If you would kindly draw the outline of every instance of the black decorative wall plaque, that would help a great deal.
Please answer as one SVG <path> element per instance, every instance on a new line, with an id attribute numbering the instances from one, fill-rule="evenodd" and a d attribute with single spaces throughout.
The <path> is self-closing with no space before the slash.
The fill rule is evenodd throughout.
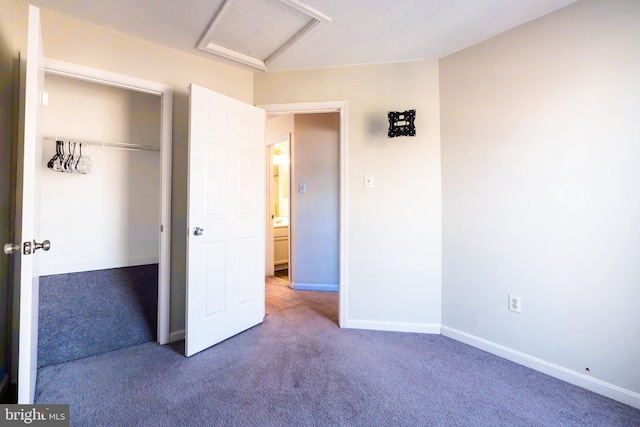
<path id="1" fill-rule="evenodd" d="M 415 119 L 416 109 L 412 110 L 408 110 L 403 112 L 388 112 L 389 127 L 388 132 L 388 137 L 390 138 L 402 136 L 415 136 L 416 134 L 414 121 Z"/>

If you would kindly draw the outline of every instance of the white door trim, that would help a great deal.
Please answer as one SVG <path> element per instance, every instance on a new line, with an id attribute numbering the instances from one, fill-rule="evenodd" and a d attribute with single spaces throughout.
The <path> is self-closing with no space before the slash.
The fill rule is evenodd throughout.
<path id="1" fill-rule="evenodd" d="M 46 73 L 134 91 L 161 96 L 161 173 L 160 216 L 159 221 L 161 225 L 160 239 L 158 289 L 158 321 L 157 338 L 160 345 L 169 343 L 170 311 L 170 252 L 171 230 L 171 176 L 172 154 L 172 86 L 98 69 L 57 60 L 45 58 L 45 69 Z"/>
<path id="2" fill-rule="evenodd" d="M 274 203 L 271 196 L 274 190 L 272 173 L 273 175 L 273 145 L 267 144 L 265 150 L 266 161 L 265 176 L 265 195 L 266 205 L 265 209 L 266 213 L 265 220 L 265 228 L 266 232 L 265 239 L 265 276 L 273 276 L 275 272 L 274 267 L 274 243 L 273 245 L 274 234 L 273 227 Z"/>
<path id="3" fill-rule="evenodd" d="M 305 114 L 339 112 L 340 116 L 340 227 L 339 260 L 340 264 L 339 285 L 339 323 L 341 327 L 346 324 L 348 318 L 347 314 L 348 300 L 348 188 L 348 120 L 347 101 L 328 101 L 324 102 L 312 102 L 257 105 L 270 114 Z"/>

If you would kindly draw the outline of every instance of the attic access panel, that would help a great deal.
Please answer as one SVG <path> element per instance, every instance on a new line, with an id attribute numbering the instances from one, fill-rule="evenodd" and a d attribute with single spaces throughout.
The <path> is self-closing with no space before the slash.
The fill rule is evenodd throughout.
<path id="1" fill-rule="evenodd" d="M 262 71 L 266 71 L 268 65 L 289 48 L 323 22 L 331 22 L 330 18 L 296 0 L 226 0 L 199 44 L 198 49 L 241 63 Z"/>

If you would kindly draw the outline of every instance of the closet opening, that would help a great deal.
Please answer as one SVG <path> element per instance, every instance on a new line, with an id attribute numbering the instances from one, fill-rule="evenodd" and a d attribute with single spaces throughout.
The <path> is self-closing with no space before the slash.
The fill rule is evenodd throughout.
<path id="1" fill-rule="evenodd" d="M 40 191 L 41 231 L 51 242 L 51 250 L 39 261 L 40 282 L 38 336 L 38 368 L 44 367 L 151 341 L 168 343 L 169 315 L 168 311 L 169 275 L 171 122 L 171 87 L 63 62 L 48 60 L 46 64 L 45 89 L 48 100 L 43 113 L 43 154 Z"/>

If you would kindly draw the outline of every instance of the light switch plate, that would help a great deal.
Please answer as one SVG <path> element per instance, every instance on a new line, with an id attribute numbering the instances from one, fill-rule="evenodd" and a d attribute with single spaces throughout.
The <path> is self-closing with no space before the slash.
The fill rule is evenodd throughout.
<path id="1" fill-rule="evenodd" d="M 306 193 L 307 187 L 306 188 L 306 183 L 300 183 L 298 188 L 298 192 L 301 193 Z"/>
<path id="2" fill-rule="evenodd" d="M 374 187 L 374 175 L 370 174 L 365 174 L 364 177 L 364 188 L 369 189 L 375 188 Z"/>

